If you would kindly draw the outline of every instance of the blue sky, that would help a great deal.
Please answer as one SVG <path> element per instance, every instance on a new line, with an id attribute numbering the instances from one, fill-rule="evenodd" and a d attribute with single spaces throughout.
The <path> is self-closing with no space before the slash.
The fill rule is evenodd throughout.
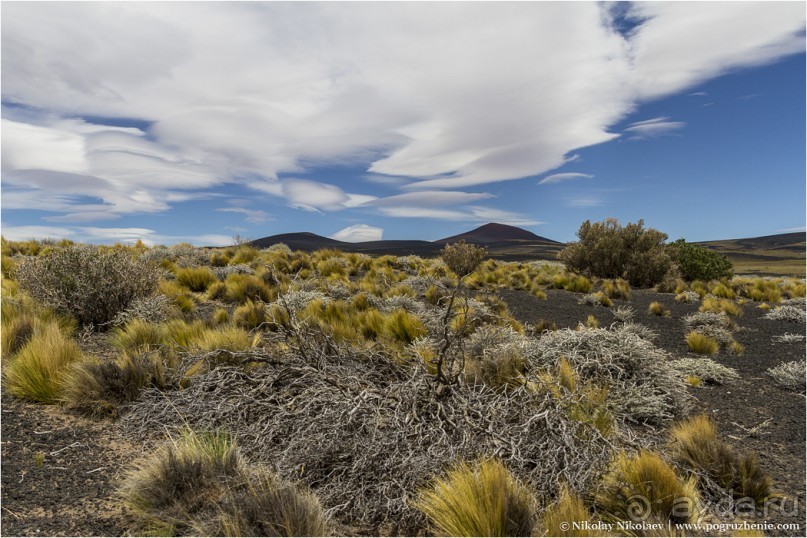
<path id="1" fill-rule="evenodd" d="M 143 3 L 4 3 L 2 9 L 2 234 L 9 239 L 60 237 L 97 243 L 142 240 L 151 243 L 229 244 L 235 234 L 250 238 L 306 230 L 344 240 L 439 239 L 490 222 L 509 223 L 559 241 L 571 241 L 582 220 L 615 217 L 624 222 L 643 219 L 647 225 L 691 241 L 765 235 L 805 229 L 805 10 L 800 2 L 544 3 Z"/>

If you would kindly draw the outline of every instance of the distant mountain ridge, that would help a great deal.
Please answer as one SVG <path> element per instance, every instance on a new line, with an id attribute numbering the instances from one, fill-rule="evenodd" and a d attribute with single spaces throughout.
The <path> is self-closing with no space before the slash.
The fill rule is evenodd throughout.
<path id="1" fill-rule="evenodd" d="M 373 255 L 415 255 L 423 257 L 437 257 L 444 245 L 461 240 L 485 246 L 491 258 L 509 261 L 544 260 L 556 260 L 557 255 L 566 245 L 517 227 L 494 223 L 488 223 L 473 230 L 434 241 L 412 240 L 385 240 L 353 243 L 340 241 L 308 232 L 286 233 L 261 238 L 250 242 L 254 246 L 262 249 L 278 243 L 284 243 L 293 250 L 312 251 L 328 248 Z M 748 271 L 763 274 L 804 274 L 805 244 L 806 232 L 796 232 L 751 238 L 697 242 L 702 246 L 718 251 L 729 257 L 738 272 Z"/>

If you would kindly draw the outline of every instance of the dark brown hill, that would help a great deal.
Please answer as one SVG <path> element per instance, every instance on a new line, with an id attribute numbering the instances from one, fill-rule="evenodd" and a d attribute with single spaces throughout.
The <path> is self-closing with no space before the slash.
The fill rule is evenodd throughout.
<path id="1" fill-rule="evenodd" d="M 495 243 L 506 241 L 536 241 L 552 243 L 558 243 L 551 240 L 537 235 L 529 231 L 513 226 L 495 223 L 488 223 L 473 230 L 460 234 L 435 241 L 435 243 L 442 244 L 451 243 L 463 240 L 470 243 L 480 244 Z"/>

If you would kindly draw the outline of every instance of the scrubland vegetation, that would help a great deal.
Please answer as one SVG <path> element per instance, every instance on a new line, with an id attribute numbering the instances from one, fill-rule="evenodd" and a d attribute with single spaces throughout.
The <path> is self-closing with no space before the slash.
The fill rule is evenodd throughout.
<path id="1" fill-rule="evenodd" d="M 64 411 L 113 422 L 127 437 L 154 450 L 133 464 L 117 495 L 132 513 L 129 532 L 168 535 L 444 534 L 462 536 L 574 535 L 559 524 L 570 521 L 615 522 L 636 519 L 636 498 L 647 503 L 644 520 L 677 523 L 716 517 L 717 503 L 750 497 L 759 505 L 776 495 L 770 478 L 761 471 L 754 454 L 734 451 L 707 416 L 694 416 L 691 390 L 735 382 L 737 371 L 704 357 L 743 353 L 738 323 L 745 310 L 764 302 L 772 307 L 766 318 L 804 323 L 804 280 L 734 277 L 721 258 L 683 241 L 666 246 L 664 233 L 610 221 L 582 225 L 577 242 L 559 256 L 565 265 L 548 262 L 506 263 L 486 258 L 485 249 L 463 243 L 446 246 L 440 258 L 370 256 L 322 250 L 309 254 L 278 245 L 260 251 L 248 245 L 218 249 L 130 246 L 99 247 L 49 242 L 3 243 L 2 389 L 17 398 L 63 407 Z M 559 328 L 552 318 L 518 322 L 496 292 L 517 289 L 543 302 L 552 289 L 576 294 L 584 315 L 576 328 Z M 649 317 L 678 322 L 683 328 L 676 338 L 697 356 L 675 357 L 654 343 L 657 334 L 641 321 Z M 804 390 L 804 360 L 770 369 L 771 378 L 792 390 Z M 637 313 L 629 304 L 635 289 L 652 286 L 669 295 Z M 671 305 L 695 305 L 686 317 L 671 316 Z M 788 332 L 778 342 L 799 341 Z"/>

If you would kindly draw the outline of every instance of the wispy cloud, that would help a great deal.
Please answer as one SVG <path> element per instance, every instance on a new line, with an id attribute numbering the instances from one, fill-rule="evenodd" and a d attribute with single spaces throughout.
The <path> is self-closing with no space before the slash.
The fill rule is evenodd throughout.
<path id="1" fill-rule="evenodd" d="M 240 207 L 226 207 L 224 208 L 217 208 L 216 211 L 238 213 L 245 215 L 245 221 L 252 223 L 263 223 L 274 219 L 265 211 L 251 209 Z"/>
<path id="2" fill-rule="evenodd" d="M 482 206 L 473 206 L 454 209 L 446 209 L 426 207 L 393 206 L 378 208 L 384 216 L 403 218 L 417 218 L 476 223 L 494 222 L 516 226 L 531 226 L 544 223 L 519 213 Z"/>
<path id="3" fill-rule="evenodd" d="M 595 207 L 602 206 L 606 203 L 604 200 L 598 197 L 592 196 L 587 196 L 585 197 L 574 198 L 569 201 L 567 205 L 570 207 Z"/>
<path id="4" fill-rule="evenodd" d="M 627 15 L 638 23 L 628 36 L 615 29 L 609 10 L 594 2 L 514 4 L 506 9 L 490 3 L 149 3 L 129 3 L 111 11 L 102 3 L 19 3 L 4 4 L 2 21 L 3 99 L 26 107 L 25 114 L 3 109 L 3 184 L 31 189 L 41 198 L 58 197 L 55 219 L 97 221 L 122 215 L 165 212 L 187 192 L 198 192 L 232 183 L 250 184 L 287 199 L 289 206 L 308 211 L 336 211 L 356 207 L 375 198 L 339 182 L 322 183 L 283 179 L 309 169 L 330 164 L 363 164 L 379 186 L 448 191 L 500 181 L 534 177 L 567 163 L 573 150 L 618 138 L 610 129 L 643 102 L 686 90 L 732 69 L 769 62 L 804 49 L 804 13 L 800 3 L 726 3 L 648 2 L 631 4 Z M 658 136 L 684 127 L 682 122 L 659 122 L 627 129 L 635 137 Z M 76 117 L 134 118 L 142 128 L 102 126 Z M 498 28 L 496 40 L 478 39 L 489 28 Z"/>
<path id="5" fill-rule="evenodd" d="M 590 179 L 594 177 L 593 175 L 589 174 L 581 173 L 570 172 L 566 173 L 561 173 L 553 174 L 542 179 L 537 184 L 547 184 L 558 183 L 571 180 L 578 179 Z"/>
<path id="6" fill-rule="evenodd" d="M 463 204 L 466 204 L 484 199 L 494 198 L 494 195 L 487 193 L 471 193 L 456 191 L 426 191 L 424 192 L 413 192 L 376 199 L 362 204 L 363 206 L 378 207 L 411 206 L 420 207 L 440 207 Z"/>
<path id="7" fill-rule="evenodd" d="M 364 224 L 357 224 L 345 228 L 333 234 L 331 238 L 341 241 L 350 242 L 354 242 L 377 241 L 382 239 L 383 235 L 383 228 L 376 227 Z"/>
<path id="8" fill-rule="evenodd" d="M 807 229 L 807 227 L 803 226 L 797 226 L 799 227 L 788 228 L 777 230 L 777 232 L 782 233 L 788 233 L 805 232 Z"/>
<path id="9" fill-rule="evenodd" d="M 650 138 L 654 138 L 670 134 L 685 127 L 687 123 L 676 121 L 668 121 L 670 117 L 657 117 L 655 118 L 633 123 L 623 131 L 633 134 L 628 140 L 640 140 Z"/>
<path id="10" fill-rule="evenodd" d="M 704 97 L 709 95 L 708 93 L 703 91 L 698 91 L 700 92 L 695 92 L 687 94 L 690 96 L 695 96 Z"/>

